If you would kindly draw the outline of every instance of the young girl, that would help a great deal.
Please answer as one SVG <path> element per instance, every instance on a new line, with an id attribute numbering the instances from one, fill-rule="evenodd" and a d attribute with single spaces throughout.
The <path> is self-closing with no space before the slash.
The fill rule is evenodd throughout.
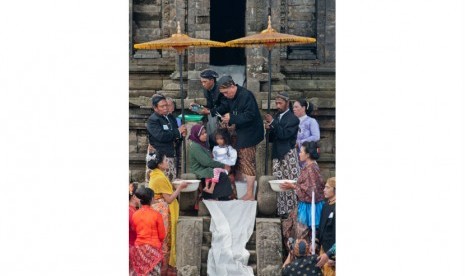
<path id="1" fill-rule="evenodd" d="M 222 163 L 229 166 L 234 166 L 236 162 L 237 158 L 237 152 L 230 144 L 230 137 L 229 133 L 227 129 L 218 129 L 215 133 L 215 138 L 217 145 L 213 147 L 213 156 L 214 160 Z M 205 180 L 206 184 L 204 191 L 209 192 L 207 193 L 212 193 L 216 184 L 219 180 L 220 173 L 223 172 L 228 174 L 227 170 L 220 168 L 214 168 L 213 170 L 214 174 L 214 178 L 208 178 Z"/>
<path id="2" fill-rule="evenodd" d="M 161 263 L 163 258 L 162 245 L 166 235 L 165 229 L 162 217 L 159 212 L 152 209 L 149 205 L 153 202 L 154 192 L 152 189 L 141 186 L 135 192 L 135 196 L 140 199 L 141 208 L 134 213 L 131 218 L 131 225 L 136 234 L 136 238 L 134 242 L 134 246 L 130 249 L 129 255 L 130 259 L 130 276 L 143 275 L 157 276 L 161 275 L 160 273 Z"/>

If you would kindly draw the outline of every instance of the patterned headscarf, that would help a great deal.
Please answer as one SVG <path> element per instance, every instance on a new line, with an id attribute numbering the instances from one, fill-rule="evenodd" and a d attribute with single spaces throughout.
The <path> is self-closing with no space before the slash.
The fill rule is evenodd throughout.
<path id="1" fill-rule="evenodd" d="M 204 127 L 202 124 L 197 124 L 193 126 L 192 125 L 190 136 L 189 134 L 189 139 L 194 142 L 209 150 L 208 146 L 207 146 L 206 142 L 202 142 L 199 137 Z"/>

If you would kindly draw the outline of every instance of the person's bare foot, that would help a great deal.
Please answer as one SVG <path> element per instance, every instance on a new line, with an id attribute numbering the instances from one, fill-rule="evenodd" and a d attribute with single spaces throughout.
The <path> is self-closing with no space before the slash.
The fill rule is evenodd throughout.
<path id="1" fill-rule="evenodd" d="M 254 196 L 253 195 L 245 194 L 244 196 L 239 199 L 246 201 L 252 200 L 251 201 L 255 200 Z"/>
<path id="2" fill-rule="evenodd" d="M 212 187 L 212 184 L 209 188 L 205 187 L 203 190 L 203 191 L 211 194 L 212 192 L 213 194 L 214 187 Z"/>

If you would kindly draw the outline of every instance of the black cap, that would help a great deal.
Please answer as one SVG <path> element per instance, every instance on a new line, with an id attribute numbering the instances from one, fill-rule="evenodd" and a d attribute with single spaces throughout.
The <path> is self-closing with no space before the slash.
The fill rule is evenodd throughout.
<path id="1" fill-rule="evenodd" d="M 280 98 L 286 101 L 289 101 L 289 96 L 287 92 L 278 92 L 276 98 Z"/>
<path id="2" fill-rule="evenodd" d="M 230 86 L 235 84 L 231 76 L 227 75 L 228 76 L 222 76 L 217 82 L 218 87 L 222 87 L 225 88 L 230 87 Z"/>
<path id="3" fill-rule="evenodd" d="M 214 79 L 218 78 L 218 74 L 214 71 L 209 69 L 207 69 L 205 70 L 200 73 L 200 77 L 202 78 L 209 79 Z"/>

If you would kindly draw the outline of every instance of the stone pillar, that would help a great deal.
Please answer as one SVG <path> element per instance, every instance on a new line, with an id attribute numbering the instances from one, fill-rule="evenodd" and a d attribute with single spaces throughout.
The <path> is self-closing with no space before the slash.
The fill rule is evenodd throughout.
<path id="1" fill-rule="evenodd" d="M 276 178 L 273 176 L 260 176 L 258 183 L 257 201 L 258 209 L 258 214 L 266 216 L 276 215 L 277 207 L 277 193 L 271 189 L 271 185 L 267 182 L 270 180 L 274 180 Z"/>
<path id="2" fill-rule="evenodd" d="M 256 243 L 257 265 L 257 275 L 260 276 L 265 275 L 264 273 L 271 267 L 281 266 L 283 257 L 282 254 L 283 250 L 282 245 L 281 224 L 280 219 L 260 218 L 256 218 Z"/>
<path id="3" fill-rule="evenodd" d="M 189 266 L 196 267 L 197 271 L 196 275 L 200 275 L 201 259 L 201 252 L 203 232 L 203 222 L 201 217 L 189 217 L 181 216 L 178 220 L 177 228 L 176 243 L 176 249 L 177 267 L 181 270 L 185 267 Z"/>

